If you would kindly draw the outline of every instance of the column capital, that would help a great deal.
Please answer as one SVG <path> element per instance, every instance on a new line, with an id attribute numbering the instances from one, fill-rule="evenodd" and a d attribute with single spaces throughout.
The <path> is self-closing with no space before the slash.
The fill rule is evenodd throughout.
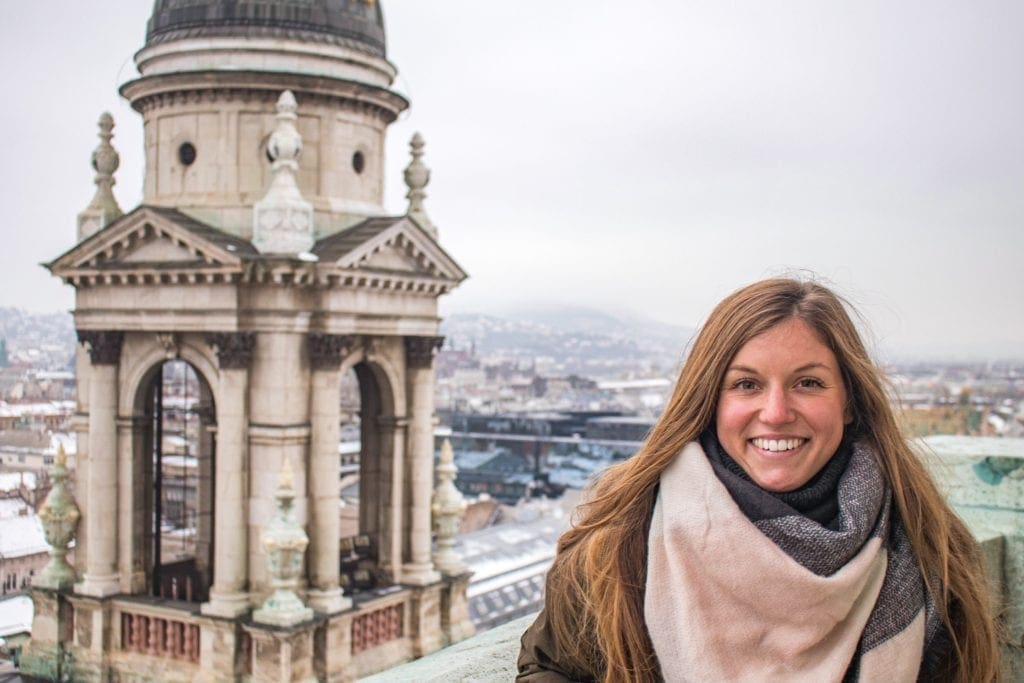
<path id="1" fill-rule="evenodd" d="M 431 367 L 435 353 L 441 347 L 445 338 L 441 336 L 406 336 L 404 340 L 406 355 L 406 365 L 410 368 L 426 369 Z"/>
<path id="2" fill-rule="evenodd" d="M 78 341 L 83 344 L 87 345 L 92 365 L 117 365 L 120 358 L 124 335 L 123 331 L 76 330 Z"/>
<path id="3" fill-rule="evenodd" d="M 319 333 L 310 333 L 307 338 L 307 345 L 311 366 L 315 370 L 337 370 L 340 366 L 343 359 L 350 354 L 356 343 L 356 337 L 351 335 L 339 335 Z"/>
<path id="4" fill-rule="evenodd" d="M 220 369 L 247 369 L 251 363 L 255 347 L 256 335 L 252 332 L 229 332 L 225 333 L 212 333 L 207 335 L 207 343 L 216 350 Z"/>

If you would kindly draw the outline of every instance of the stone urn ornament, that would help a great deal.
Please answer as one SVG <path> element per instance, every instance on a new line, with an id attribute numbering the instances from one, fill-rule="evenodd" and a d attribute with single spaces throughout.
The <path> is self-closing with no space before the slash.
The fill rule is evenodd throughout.
<path id="1" fill-rule="evenodd" d="M 76 571 L 67 561 L 68 546 L 74 538 L 80 517 L 80 512 L 65 483 L 69 475 L 66 465 L 66 454 L 62 444 L 58 448 L 54 464 L 51 470 L 52 487 L 38 513 L 41 520 L 46 542 L 50 545 L 50 560 L 39 575 L 33 579 L 33 586 L 58 590 L 71 587 L 77 579 Z"/>
<path id="2" fill-rule="evenodd" d="M 292 471 L 289 460 L 285 457 L 276 494 L 278 512 L 263 531 L 262 540 L 273 591 L 260 608 L 253 612 L 253 620 L 258 623 L 287 627 L 313 619 L 313 610 L 305 605 L 294 591 L 298 586 L 304 554 L 309 542 L 307 534 L 293 519 L 292 509 L 295 496 Z"/>
<path id="3" fill-rule="evenodd" d="M 436 472 L 438 483 L 433 494 L 431 508 L 436 534 L 436 549 L 433 559 L 435 568 L 447 576 L 455 576 L 465 573 L 468 569 L 454 550 L 455 538 L 458 532 L 462 516 L 467 506 L 463 497 L 454 484 L 457 473 L 452 446 L 449 439 L 445 439 L 442 445 Z"/>

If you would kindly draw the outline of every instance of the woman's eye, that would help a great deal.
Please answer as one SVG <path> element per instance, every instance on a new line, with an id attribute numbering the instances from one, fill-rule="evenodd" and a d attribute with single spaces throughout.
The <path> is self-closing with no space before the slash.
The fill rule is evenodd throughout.
<path id="1" fill-rule="evenodd" d="M 815 378 L 804 378 L 798 381 L 798 385 L 802 388 L 824 388 L 824 383 L 819 380 Z"/>
<path id="2" fill-rule="evenodd" d="M 755 389 L 757 385 L 753 380 L 747 379 L 742 379 L 737 381 L 733 385 L 733 389 L 746 390 L 751 390 Z"/>

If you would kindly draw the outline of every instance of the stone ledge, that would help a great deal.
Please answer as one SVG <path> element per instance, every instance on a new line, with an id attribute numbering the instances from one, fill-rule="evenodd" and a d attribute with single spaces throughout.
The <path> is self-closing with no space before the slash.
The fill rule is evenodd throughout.
<path id="1" fill-rule="evenodd" d="M 537 615 L 531 614 L 503 625 L 414 661 L 360 680 L 366 683 L 459 683 L 497 681 L 507 682 L 513 680 L 517 674 L 516 661 L 520 646 L 520 637 Z"/>

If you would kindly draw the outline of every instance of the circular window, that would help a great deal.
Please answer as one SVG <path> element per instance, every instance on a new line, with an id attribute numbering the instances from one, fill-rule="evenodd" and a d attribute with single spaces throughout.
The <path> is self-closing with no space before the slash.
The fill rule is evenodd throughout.
<path id="1" fill-rule="evenodd" d="M 352 161 L 352 166 L 354 170 L 357 174 L 361 174 L 365 167 L 365 158 L 362 152 L 358 151 L 353 154 Z"/>
<path id="2" fill-rule="evenodd" d="M 178 158 L 182 165 L 189 166 L 195 161 L 197 154 L 195 147 L 191 143 L 185 142 L 178 149 Z"/>

